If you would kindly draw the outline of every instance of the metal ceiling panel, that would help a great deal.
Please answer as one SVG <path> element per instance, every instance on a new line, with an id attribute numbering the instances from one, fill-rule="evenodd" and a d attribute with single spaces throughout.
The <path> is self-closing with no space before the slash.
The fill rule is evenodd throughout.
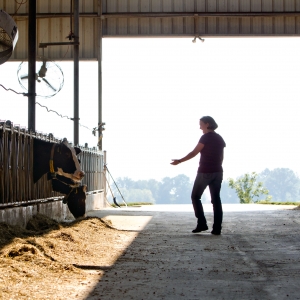
<path id="1" fill-rule="evenodd" d="M 79 0 L 80 8 L 80 59 L 97 60 L 99 52 L 97 40 L 101 37 L 156 37 L 209 36 L 300 36 L 300 0 Z M 68 42 L 67 37 L 71 31 L 70 14 L 72 0 L 37 0 L 37 46 L 41 43 L 49 43 Z M 11 60 L 26 60 L 28 55 L 27 45 L 28 37 L 28 0 L 22 6 L 20 0 L 0 0 L 0 8 L 13 16 L 19 29 L 19 39 Z M 57 46 L 48 46 L 44 51 L 46 56 L 54 60 L 71 60 L 73 56 L 73 46 L 59 45 Z M 99 22 L 102 22 L 102 32 L 98 33 Z M 42 55 L 42 49 L 38 49 L 38 54 Z"/>
<path id="2" fill-rule="evenodd" d="M 102 0 L 103 37 L 112 37 L 119 36 L 128 37 L 141 36 L 146 37 L 154 36 L 158 37 L 163 36 L 171 36 L 175 37 L 197 35 L 206 36 L 297 36 L 300 32 L 300 0 L 124 0 Z"/>

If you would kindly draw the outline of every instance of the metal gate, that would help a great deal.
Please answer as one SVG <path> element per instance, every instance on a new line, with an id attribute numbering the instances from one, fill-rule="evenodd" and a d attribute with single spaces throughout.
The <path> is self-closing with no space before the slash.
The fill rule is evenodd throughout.
<path id="1" fill-rule="evenodd" d="M 33 145 L 34 139 L 40 139 L 46 141 L 57 143 L 62 141 L 54 138 L 52 134 L 47 135 L 39 133 L 35 133 L 29 132 L 26 128 L 22 128 L 15 126 L 9 121 L 0 121 L 0 209 L 15 206 L 27 205 L 33 203 L 58 200 L 64 197 L 60 194 L 52 191 L 51 182 L 47 180 L 46 173 L 35 185 L 33 182 Z M 97 193 L 103 191 L 103 183 L 102 179 L 103 173 L 103 153 L 95 149 L 91 149 L 79 147 L 82 151 L 78 156 L 81 161 L 81 168 L 86 174 L 81 184 L 87 184 L 87 194 Z"/>

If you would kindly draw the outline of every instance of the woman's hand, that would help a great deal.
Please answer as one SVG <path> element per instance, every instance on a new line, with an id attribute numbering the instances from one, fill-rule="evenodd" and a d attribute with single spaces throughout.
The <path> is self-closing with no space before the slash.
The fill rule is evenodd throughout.
<path id="1" fill-rule="evenodd" d="M 200 153 L 203 148 L 204 148 L 204 144 L 200 143 L 198 143 L 196 147 L 195 147 L 193 151 L 192 151 L 187 155 L 181 159 L 172 159 L 172 162 L 170 164 L 174 165 L 178 165 L 178 164 L 188 160 L 194 157 L 199 153 Z"/>
<path id="2" fill-rule="evenodd" d="M 181 160 L 179 159 L 172 159 L 172 162 L 169 164 L 175 165 L 179 165 L 177 164 L 181 163 Z"/>

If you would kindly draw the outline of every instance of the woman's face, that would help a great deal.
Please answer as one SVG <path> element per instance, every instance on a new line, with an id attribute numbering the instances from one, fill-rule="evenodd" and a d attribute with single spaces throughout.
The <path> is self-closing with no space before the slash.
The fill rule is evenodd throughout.
<path id="1" fill-rule="evenodd" d="M 204 134 L 208 132 L 209 123 L 204 123 L 204 122 L 200 120 L 200 128 L 203 132 Z"/>

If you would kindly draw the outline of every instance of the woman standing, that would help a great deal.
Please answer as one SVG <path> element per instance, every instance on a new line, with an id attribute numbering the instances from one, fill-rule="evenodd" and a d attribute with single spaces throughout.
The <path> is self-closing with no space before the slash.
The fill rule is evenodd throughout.
<path id="1" fill-rule="evenodd" d="M 218 126 L 214 119 L 209 116 L 205 116 L 200 119 L 200 129 L 202 130 L 203 134 L 194 150 L 181 159 L 172 159 L 172 165 L 176 165 L 194 157 L 199 153 L 201 153 L 198 171 L 194 184 L 191 197 L 196 218 L 198 219 L 197 226 L 192 232 L 195 233 L 207 230 L 208 228 L 201 201 L 202 194 L 207 186 L 209 187 L 214 213 L 214 223 L 211 233 L 217 235 L 221 234 L 223 214 L 220 193 L 221 185 L 223 178 L 223 170 L 222 165 L 224 154 L 224 148 L 226 145 L 222 137 L 214 131 L 218 128 Z"/>

